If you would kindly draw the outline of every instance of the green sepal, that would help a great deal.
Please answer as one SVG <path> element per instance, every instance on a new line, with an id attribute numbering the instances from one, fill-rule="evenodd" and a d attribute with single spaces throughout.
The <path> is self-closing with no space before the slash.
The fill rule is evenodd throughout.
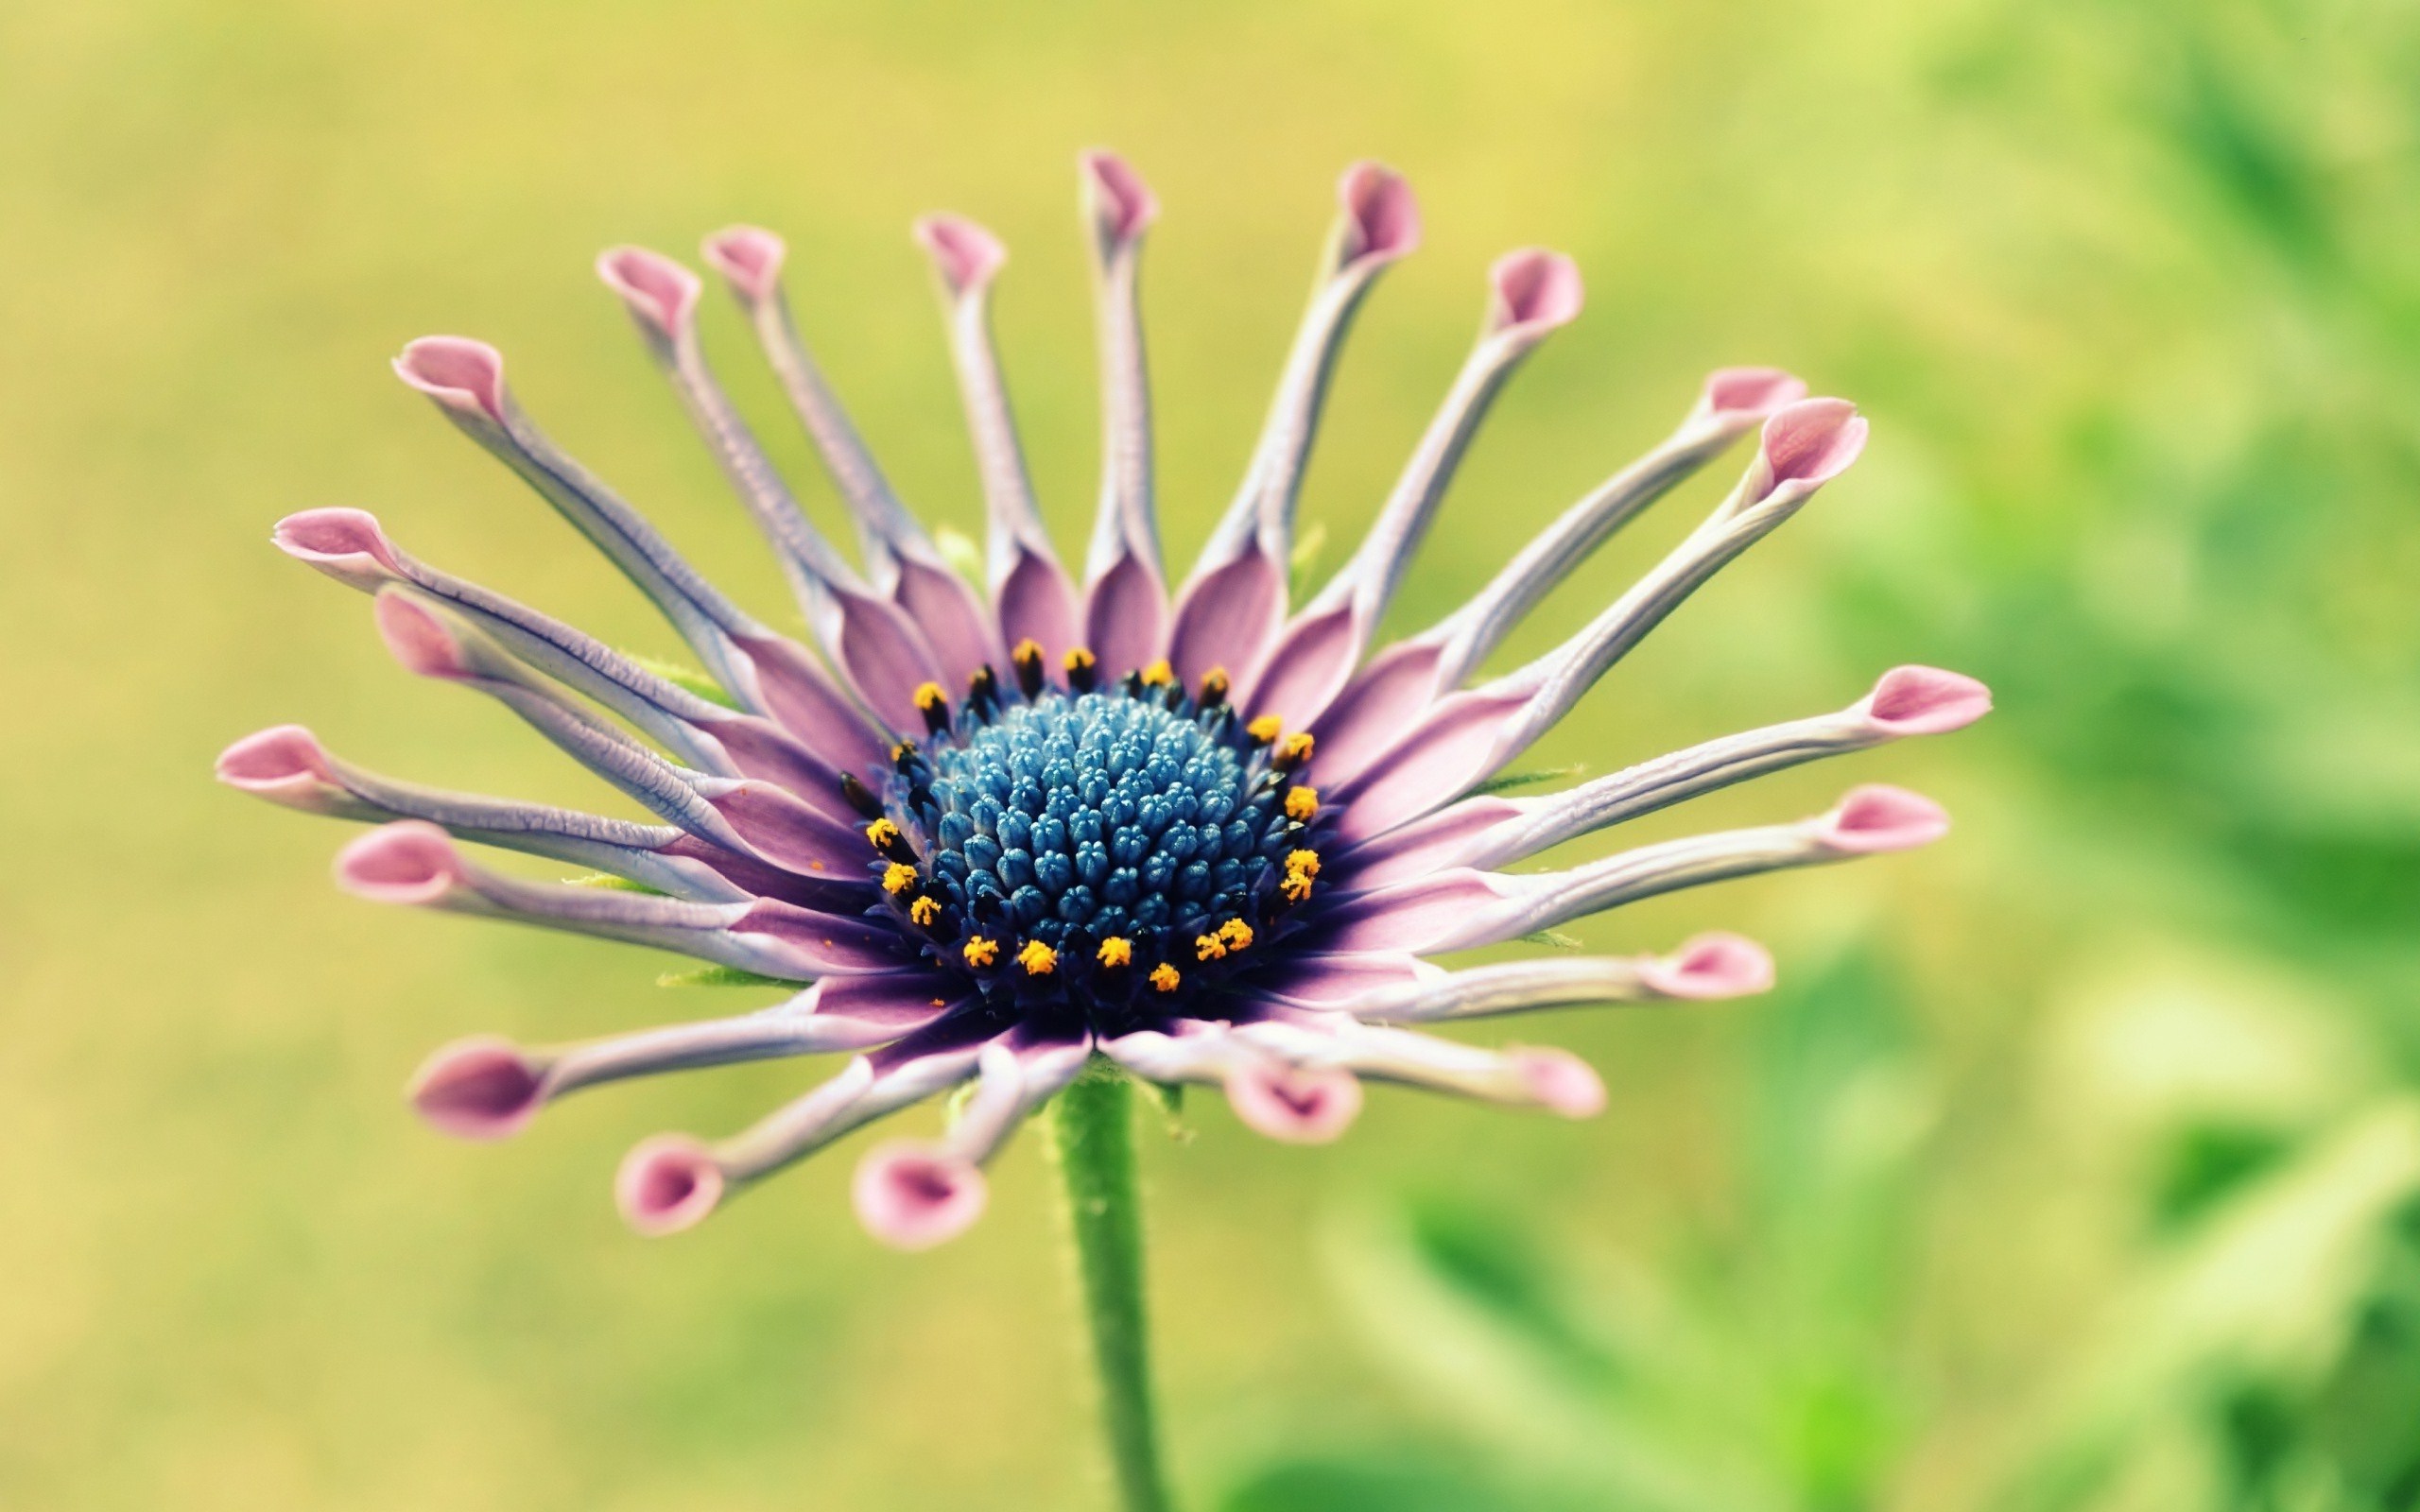
<path id="1" fill-rule="evenodd" d="M 1582 776 L 1585 770 L 1584 765 L 1575 764 L 1566 766 L 1547 768 L 1531 768 L 1501 773 L 1479 783 L 1470 791 L 1475 795 L 1488 795 L 1521 787 Z"/>
<path id="2" fill-rule="evenodd" d="M 622 653 L 631 661 L 646 671 L 700 698 L 735 712 L 745 712 L 736 699 L 717 682 L 702 671 L 683 664 L 632 653 Z"/>
<path id="3" fill-rule="evenodd" d="M 661 974 L 655 984 L 663 988 L 715 987 L 777 987 L 791 989 L 802 988 L 811 984 L 804 981 L 769 976 L 724 965 L 709 965 L 695 970 Z"/>

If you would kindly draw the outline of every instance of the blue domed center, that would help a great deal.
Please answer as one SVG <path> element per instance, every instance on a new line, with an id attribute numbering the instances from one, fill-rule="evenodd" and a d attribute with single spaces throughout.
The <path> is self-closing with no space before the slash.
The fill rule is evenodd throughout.
<path id="1" fill-rule="evenodd" d="M 1098 692 L 1045 686 L 1024 700 L 973 697 L 953 720 L 942 708 L 925 747 L 902 747 L 884 806 L 894 831 L 873 825 L 886 902 L 935 963 L 972 978 L 994 1008 L 1028 1018 L 1063 1009 L 1107 1033 L 1178 1014 L 1208 989 L 1266 960 L 1292 905 L 1307 898 L 1317 863 L 1305 838 L 1317 797 L 1291 782 L 1298 765 L 1220 701 L 1202 707 L 1171 685 L 1136 679 Z"/>

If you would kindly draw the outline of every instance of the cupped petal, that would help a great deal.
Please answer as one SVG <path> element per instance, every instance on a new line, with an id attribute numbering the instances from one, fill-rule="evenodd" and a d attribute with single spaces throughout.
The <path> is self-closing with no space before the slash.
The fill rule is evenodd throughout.
<path id="1" fill-rule="evenodd" d="M 635 320 L 651 338 L 667 346 L 689 338 L 703 285 L 695 273 L 669 257 L 643 248 L 623 245 L 599 253 L 596 266 L 599 278 L 622 299 Z"/>
<path id="2" fill-rule="evenodd" d="M 463 1139 L 492 1141 L 516 1134 L 531 1121 L 544 1101 L 544 1087 L 546 1067 L 510 1041 L 497 1037 L 484 1036 L 456 1041 L 436 1051 L 415 1074 L 407 1089 L 407 1099 L 424 1121 L 439 1131 Z"/>
<path id="3" fill-rule="evenodd" d="M 942 298 L 950 348 L 986 504 L 988 572 L 1007 644 L 1031 633 L 1008 609 L 1007 588 L 1022 563 L 1033 563 L 1024 593 L 1030 597 L 1051 587 L 1072 602 L 1072 587 L 1066 583 L 1035 500 L 990 323 L 990 284 L 1007 255 L 992 233 L 957 216 L 929 216 L 916 223 L 916 238 L 933 258 Z M 1042 642 L 1056 656 L 1077 642 L 1066 625 L 1055 639 Z"/>
<path id="4" fill-rule="evenodd" d="M 1584 301 L 1583 284 L 1575 264 L 1564 254 L 1533 247 L 1506 253 L 1492 264 L 1489 274 L 1491 296 L 1486 326 L 1491 335 L 1515 334 L 1534 337 L 1577 319 Z"/>
<path id="5" fill-rule="evenodd" d="M 737 298 L 748 304 L 778 298 L 782 271 L 786 256 L 786 245 L 777 233 L 761 228 L 742 225 L 724 229 L 704 238 L 700 252 L 707 264 L 725 279 Z"/>
<path id="6" fill-rule="evenodd" d="M 1801 401 L 1777 411 L 1764 424 L 1758 456 L 1743 497 L 1745 506 L 1754 506 L 1787 489 L 1809 492 L 1845 471 L 1861 454 L 1868 436 L 1868 423 L 1845 399 L 1823 398 Z"/>
<path id="7" fill-rule="evenodd" d="M 730 902 L 748 896 L 701 859 L 666 853 L 686 833 L 675 826 L 645 824 L 545 806 L 422 787 L 380 776 L 335 758 L 302 726 L 281 726 L 244 738 L 223 752 L 216 768 L 220 782 L 270 802 L 331 817 L 379 823 L 409 818 L 437 824 L 458 838 L 545 856 L 625 878 L 670 894 L 703 902 Z"/>
<path id="8" fill-rule="evenodd" d="M 1772 962 L 1761 947 L 1734 935 L 1705 935 L 1691 940 L 1670 955 L 1632 957 L 1549 956 L 1481 966 L 1449 973 L 1432 971 L 1419 981 L 1383 986 L 1333 1005 L 1336 1009 L 1368 1023 L 1414 1023 L 1454 1021 L 1585 1005 L 1710 1000 L 1760 992 L 1771 985 Z"/>
<path id="9" fill-rule="evenodd" d="M 1526 1047 L 1488 1050 L 1409 1030 L 1365 1024 L 1338 1014 L 1288 1015 L 1238 1027 L 1236 1037 L 1289 1064 L 1308 1070 L 1343 1070 L 1362 1078 L 1383 1080 L 1509 1105 L 1538 1107 L 1568 1118 L 1585 1118 L 1600 1112 L 1606 1101 L 1601 1081 L 1585 1062 L 1560 1048 Z"/>
<path id="10" fill-rule="evenodd" d="M 626 1156 L 615 1179 L 616 1203 L 626 1221 L 640 1233 L 657 1238 L 696 1226 L 719 1206 L 726 1192 L 726 1177 L 710 1150 L 697 1140 L 682 1135 L 657 1135 L 643 1142 Z"/>
<path id="11" fill-rule="evenodd" d="M 1080 158 L 1080 179 L 1090 236 L 1098 339 L 1102 425 L 1102 469 L 1096 520 L 1087 555 L 1087 579 L 1097 587 L 1126 561 L 1144 563 L 1155 580 L 1164 580 L 1156 509 L 1151 405 L 1139 291 L 1143 234 L 1157 216 L 1157 200 L 1132 166 L 1112 153 L 1092 150 Z"/>
<path id="12" fill-rule="evenodd" d="M 1920 795 L 1893 786 L 1875 784 L 1853 789 L 1835 808 L 1813 823 L 1816 836 L 1841 853 L 1852 855 L 1882 853 L 1920 847 L 1936 841 L 1948 832 L 1949 817 L 1940 805 Z"/>
<path id="13" fill-rule="evenodd" d="M 1806 382 L 1783 369 L 1766 367 L 1739 367 L 1719 369 L 1707 376 L 1693 415 L 1702 420 L 1754 423 L 1808 396 Z"/>
<path id="14" fill-rule="evenodd" d="M 861 1224 L 871 1235 L 894 1248 L 910 1251 L 925 1249 L 959 1236 L 979 1218 L 988 1201 L 988 1185 L 981 1170 L 973 1162 L 925 1142 L 895 1141 L 873 1147 L 861 1160 L 852 1184 L 853 1205 Z"/>
<path id="15" fill-rule="evenodd" d="M 407 345 L 393 366 L 404 382 L 430 397 L 456 425 L 504 462 L 606 555 L 656 604 L 715 677 L 751 712 L 763 712 L 754 670 L 734 645 L 734 636 L 767 633 L 700 576 L 636 510 L 556 445 L 522 412 L 504 385 L 502 357 L 492 347 L 464 337 L 424 337 Z"/>
<path id="16" fill-rule="evenodd" d="M 1370 948 L 1363 940 L 1383 938 L 1389 948 L 1429 954 L 1498 943 L 1663 892 L 1784 868 L 1824 864 L 1927 844 L 1946 832 L 1948 818 L 1931 800 L 1897 788 L 1872 786 L 1853 790 L 1830 812 L 1798 823 L 1706 834 L 1645 846 L 1570 869 L 1528 875 L 1459 871 L 1363 894 L 1337 906 L 1339 948 Z"/>
<path id="17" fill-rule="evenodd" d="M 1239 1060 L 1222 1080 L 1226 1096 L 1240 1122 L 1255 1132 L 1283 1143 L 1307 1144 L 1328 1143 L 1340 1138 L 1358 1116 L 1363 1101 L 1361 1083 L 1351 1072 L 1336 1067 L 1296 1067 L 1271 1059 L 1247 1058 Z"/>
<path id="18" fill-rule="evenodd" d="M 1357 873 L 1357 885 L 1407 875 L 1415 863 L 1495 868 L 1526 858 L 1553 846 L 1748 779 L 1906 737 L 1952 730 L 1979 718 L 1990 708 L 1989 691 L 1974 679 L 1931 668 L 1901 667 L 1885 674 L 1869 695 L 1848 709 L 1721 738 L 1669 754 L 1543 798 L 1464 801 L 1394 833 L 1372 848 L 1369 873 Z"/>
<path id="19" fill-rule="evenodd" d="M 1420 216 L 1409 189 L 1398 175 L 1373 162 L 1350 167 L 1339 185 L 1340 213 L 1323 253 L 1312 297 L 1281 375 L 1271 408 L 1236 496 L 1213 532 L 1187 581 L 1193 586 L 1252 548 L 1282 565 L 1290 556 L 1291 530 L 1302 478 L 1343 336 L 1362 300 L 1382 271 L 1418 246 Z"/>
<path id="20" fill-rule="evenodd" d="M 1894 736 L 1940 733 L 1965 728 L 1990 712 L 1993 703 L 1988 687 L 1975 679 L 1953 672 L 1919 665 L 1893 668 L 1883 676 L 1861 707 L 1876 726 Z"/>

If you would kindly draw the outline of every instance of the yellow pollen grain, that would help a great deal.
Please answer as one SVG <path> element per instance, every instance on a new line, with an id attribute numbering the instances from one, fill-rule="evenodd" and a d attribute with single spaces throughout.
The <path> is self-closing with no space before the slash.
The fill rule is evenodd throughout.
<path id="1" fill-rule="evenodd" d="M 1308 731 L 1302 731 L 1286 737 L 1276 749 L 1276 760 L 1283 764 L 1298 765 L 1308 760 L 1312 754 L 1315 743 L 1314 738 Z"/>
<path id="2" fill-rule="evenodd" d="M 1250 721 L 1246 727 L 1247 732 L 1254 741 L 1264 744 L 1274 742 L 1283 731 L 1282 718 L 1273 714 L 1267 714 Z"/>
<path id="3" fill-rule="evenodd" d="M 1221 926 L 1218 933 L 1232 951 L 1239 952 L 1249 947 L 1253 941 L 1253 932 L 1249 924 L 1239 919 L 1229 920 Z"/>
<path id="4" fill-rule="evenodd" d="M 1131 964 L 1132 954 L 1132 942 L 1123 937 L 1112 936 L 1102 941 L 1098 952 L 1098 958 L 1100 964 L 1106 967 L 1121 968 Z"/>
<path id="5" fill-rule="evenodd" d="M 902 833 L 893 821 L 887 817 L 876 819 L 866 827 L 865 833 L 870 843 L 878 850 L 886 849 L 903 838 Z"/>
<path id="6" fill-rule="evenodd" d="M 1069 649 L 1063 658 L 1063 668 L 1070 674 L 1092 668 L 1098 660 L 1088 648 L 1077 646 Z"/>
<path id="7" fill-rule="evenodd" d="M 985 968 L 994 964 L 998 955 L 998 947 L 995 941 L 982 936 L 972 936 L 963 944 L 961 952 L 962 958 L 969 967 Z"/>
<path id="8" fill-rule="evenodd" d="M 1161 993 L 1173 992 L 1181 983 L 1181 974 L 1175 967 L 1163 962 L 1152 970 L 1149 979 L 1153 988 Z"/>
<path id="9" fill-rule="evenodd" d="M 1288 792 L 1285 801 L 1285 812 L 1288 817 L 1297 822 L 1307 822 L 1317 816 L 1320 804 L 1319 795 L 1316 789 L 1308 787 L 1294 787 Z"/>
<path id="10" fill-rule="evenodd" d="M 1174 682 L 1174 671 L 1169 662 L 1164 658 L 1154 661 L 1141 670 L 1139 676 L 1142 682 L 1150 686 L 1168 686 Z"/>
<path id="11" fill-rule="evenodd" d="M 1045 650 L 1038 642 L 1029 637 L 1019 641 L 1011 652 L 1012 661 L 1018 664 L 1036 663 L 1044 660 Z"/>
<path id="12" fill-rule="evenodd" d="M 1212 666 L 1202 679 L 1202 693 L 1205 701 L 1223 698 L 1231 689 L 1231 679 L 1224 666 Z"/>
<path id="13" fill-rule="evenodd" d="M 1029 976 L 1043 976 L 1051 974 L 1055 971 L 1057 954 L 1052 948 L 1038 940 L 1028 940 L 1017 955 L 1017 962 Z"/>
<path id="14" fill-rule="evenodd" d="M 928 713 L 944 704 L 946 696 L 943 689 L 936 682 L 926 681 L 917 687 L 913 695 L 914 705 L 921 712 Z"/>
<path id="15" fill-rule="evenodd" d="M 1199 935 L 1195 941 L 1198 959 L 1204 962 L 1223 958 L 1228 953 L 1228 946 L 1218 936 L 1211 934 Z"/>
<path id="16" fill-rule="evenodd" d="M 1309 875 L 1302 872 L 1290 872 L 1280 882 L 1279 888 L 1281 895 L 1290 902 L 1299 902 L 1306 901 L 1313 889 L 1313 881 Z"/>
<path id="17" fill-rule="evenodd" d="M 930 897 L 919 897 L 910 905 L 908 910 L 911 920 L 920 927 L 930 927 L 938 921 L 941 914 L 941 906 L 937 900 Z"/>
<path id="18" fill-rule="evenodd" d="M 917 748 L 913 741 L 902 741 L 891 747 L 890 759 L 895 765 L 915 754 Z"/>
<path id="19" fill-rule="evenodd" d="M 1320 856 L 1316 850 L 1308 849 L 1299 849 L 1289 851 L 1284 863 L 1288 873 L 1298 872 L 1306 876 L 1318 876 L 1321 868 Z"/>
<path id="20" fill-rule="evenodd" d="M 891 863 L 886 867 L 882 880 L 882 886 L 887 894 L 896 896 L 907 891 L 914 885 L 917 880 L 917 873 L 912 867 L 899 863 Z"/>

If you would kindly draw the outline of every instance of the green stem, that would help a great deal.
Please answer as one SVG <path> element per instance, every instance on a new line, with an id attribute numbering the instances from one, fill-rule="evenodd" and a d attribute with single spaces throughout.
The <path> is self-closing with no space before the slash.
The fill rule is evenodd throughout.
<path id="1" fill-rule="evenodd" d="M 1054 1102 L 1047 1121 L 1052 1155 L 1063 1177 L 1064 1203 L 1101 1397 L 1102 1422 L 1124 1512 L 1168 1512 L 1172 1505 L 1162 1472 L 1150 1388 L 1143 1280 L 1141 1222 L 1132 1132 L 1133 1083 L 1098 1057 Z"/>

